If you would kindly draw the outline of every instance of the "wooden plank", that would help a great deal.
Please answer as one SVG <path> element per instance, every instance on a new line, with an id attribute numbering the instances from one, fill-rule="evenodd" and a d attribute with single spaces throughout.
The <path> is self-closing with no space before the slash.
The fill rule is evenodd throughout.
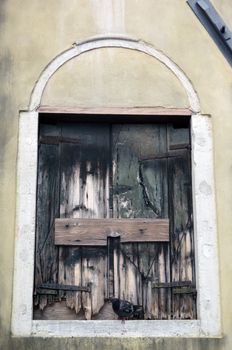
<path id="1" fill-rule="evenodd" d="M 67 138 L 60 136 L 40 136 L 39 141 L 40 144 L 51 144 L 58 145 L 60 143 L 67 143 L 78 144 L 81 142 L 77 139 L 75 138 L 71 138 L 65 137 Z"/>
<path id="2" fill-rule="evenodd" d="M 113 237 L 109 236 L 107 239 L 108 262 L 107 271 L 107 283 L 108 281 L 107 296 L 109 298 L 114 297 L 119 298 L 120 282 L 120 270 L 119 266 L 120 252 L 120 236 Z"/>
<path id="3" fill-rule="evenodd" d="M 168 216 L 167 166 L 167 157 L 155 158 L 167 153 L 167 144 L 166 125 L 144 124 L 121 124 L 113 126 L 113 140 L 112 144 L 113 160 L 113 210 L 115 218 L 142 218 L 154 221 L 162 219 L 165 220 Z M 145 319 L 166 319 L 170 317 L 170 302 L 169 291 L 155 290 L 151 288 L 152 281 L 168 282 L 170 280 L 169 259 L 169 250 L 167 242 L 152 242 L 148 243 L 129 243 L 123 244 L 121 248 L 123 253 L 120 257 L 120 298 L 126 298 L 135 304 L 142 304 L 145 312 Z"/>
<path id="4" fill-rule="evenodd" d="M 169 150 L 181 148 L 190 148 L 190 134 L 189 125 L 178 123 L 174 124 L 170 124 L 168 127 L 168 148 Z"/>
<path id="5" fill-rule="evenodd" d="M 173 158 L 182 157 L 186 155 L 187 150 L 183 148 L 184 149 L 178 149 L 180 150 L 175 149 L 172 151 L 164 153 L 153 155 L 154 154 L 148 155 L 145 156 L 147 157 L 143 157 L 143 156 L 138 160 L 141 162 L 152 160 L 165 159 L 169 158 Z"/>
<path id="6" fill-rule="evenodd" d="M 81 263 L 82 259 L 81 252 L 81 247 L 76 247 L 71 250 L 67 247 L 59 247 L 59 269 L 58 280 L 60 284 L 70 284 L 80 285 L 82 284 L 81 275 Z M 81 295 L 82 294 L 70 291 L 65 292 L 60 295 L 65 297 L 66 301 L 66 306 L 74 310 L 78 314 L 81 310 Z"/>
<path id="7" fill-rule="evenodd" d="M 41 309 L 56 298 L 65 297 L 68 308 L 75 310 L 73 317 L 77 319 L 115 319 L 111 306 L 103 300 L 109 293 L 109 285 L 107 290 L 107 249 L 106 242 L 108 234 L 121 234 L 122 226 L 107 230 L 102 240 L 95 239 L 96 229 L 102 238 L 102 227 L 97 225 L 95 220 L 124 221 L 144 223 L 150 221 L 166 220 L 170 214 L 171 244 L 166 241 L 155 242 L 127 241 L 120 245 L 120 249 L 115 249 L 111 257 L 112 272 L 110 278 L 112 287 L 110 295 L 129 300 L 135 304 L 143 304 L 146 319 L 167 319 L 172 318 L 187 319 L 196 317 L 196 293 L 182 288 L 169 288 L 172 284 L 178 286 L 195 280 L 192 219 L 191 184 L 189 153 L 189 128 L 169 126 L 168 136 L 166 125 L 142 124 L 120 124 L 112 126 L 113 137 L 111 147 L 105 132 L 100 132 L 99 128 L 105 128 L 109 131 L 109 127 L 105 125 L 77 123 L 63 126 L 61 135 L 54 131 L 41 128 L 44 143 L 40 145 L 40 151 L 46 150 L 47 155 L 53 156 L 47 150 L 60 150 L 61 158 L 60 173 L 58 165 L 49 159 L 44 174 L 38 178 L 38 189 L 45 185 L 40 194 L 40 200 L 44 202 L 46 212 L 39 211 L 40 222 L 46 230 L 48 221 L 53 224 L 55 213 L 52 206 L 60 211 L 61 220 L 73 220 L 77 222 L 84 220 L 93 221 L 91 228 L 93 234 L 88 236 L 89 229 L 82 233 L 81 241 L 95 242 L 96 247 L 85 246 L 68 246 L 59 247 L 59 278 L 57 260 L 51 270 L 49 256 L 51 249 L 50 244 L 54 237 L 54 228 L 50 232 L 48 241 L 44 241 L 45 235 L 38 236 L 37 247 L 41 238 L 46 246 L 42 249 L 46 262 L 42 267 L 37 254 L 35 287 L 42 283 L 59 283 L 68 285 L 89 286 L 91 292 L 59 291 L 59 295 L 39 295 L 34 298 Z M 111 169 L 110 148 L 112 148 L 112 189 L 108 191 L 111 185 L 110 174 Z M 52 186 L 52 181 L 57 178 L 62 188 Z M 63 228 L 63 233 L 76 228 L 69 226 Z M 68 312 L 64 310 L 63 317 L 68 319 Z M 137 236 L 142 233 L 136 225 Z M 45 278 L 54 272 L 53 278 Z M 95 241 L 105 242 L 103 246 Z M 172 292 L 172 311 L 170 300 Z M 109 219 L 113 212 L 114 219 Z"/>
<path id="8" fill-rule="evenodd" d="M 38 111 L 40 113 L 54 113 L 77 114 L 104 115 L 119 115 L 117 116 L 124 115 L 156 115 L 163 116 L 161 115 L 167 116 L 165 115 L 172 116 L 192 116 L 192 111 L 187 108 L 176 108 L 154 107 L 96 107 L 71 107 L 59 106 L 61 107 L 45 106 L 39 106 Z"/>
<path id="9" fill-rule="evenodd" d="M 37 288 L 44 289 L 55 290 L 72 291 L 78 291 L 91 292 L 90 287 L 81 286 L 73 285 L 65 285 L 59 284 L 47 283 L 43 283 Z"/>
<path id="10" fill-rule="evenodd" d="M 84 320 L 85 318 L 83 312 L 78 312 L 80 313 L 76 314 L 75 310 L 73 310 L 66 305 L 66 301 L 64 300 L 61 301 L 57 300 L 58 301 L 54 302 L 46 307 L 43 311 L 38 308 L 34 308 L 33 319 L 36 320 Z"/>
<path id="11" fill-rule="evenodd" d="M 59 195 L 60 183 L 59 160 L 59 147 L 56 145 L 41 144 L 39 148 L 37 187 L 37 206 L 36 229 L 36 241 L 35 264 L 34 287 L 35 289 L 43 283 L 57 283 L 58 273 L 58 248 L 54 244 L 54 223 L 55 217 L 59 216 Z M 41 296 L 36 295 L 34 298 L 34 306 L 38 305 L 41 310 L 47 306 L 48 302 L 52 302 L 53 298 L 52 296 L 41 295 Z M 45 126 L 41 126 L 40 131 L 40 135 L 51 135 L 50 127 Z M 52 130 L 52 134 L 59 137 L 60 131 L 59 127 L 53 126 Z"/>
<path id="12" fill-rule="evenodd" d="M 174 288 L 173 291 L 174 296 L 176 294 L 191 294 L 193 297 L 194 298 L 196 297 L 197 291 L 195 288 L 182 287 L 184 288 Z"/>
<path id="13" fill-rule="evenodd" d="M 67 143 L 62 142 L 61 147 L 61 180 L 60 203 L 60 214 L 61 218 L 104 218 L 109 216 L 109 179 L 109 125 L 102 124 L 66 123 L 62 124 L 62 138 L 70 140 L 76 139 L 79 142 Z M 66 284 L 87 285 L 91 285 L 91 293 L 82 292 L 82 293 L 66 292 L 66 302 L 67 306 L 74 309 L 78 315 L 83 313 L 85 319 L 91 319 L 93 315 L 97 313 L 104 304 L 105 292 L 105 267 L 106 251 L 105 247 L 99 247 L 97 251 L 91 247 L 78 247 L 60 246 L 59 265 L 59 283 Z"/>
<path id="14" fill-rule="evenodd" d="M 55 245 L 73 245 L 77 246 L 81 245 L 104 246 L 107 244 L 107 237 L 115 233 L 119 235 L 122 243 L 131 242 L 165 242 L 169 241 L 169 219 L 55 219 Z"/>
<path id="15" fill-rule="evenodd" d="M 82 253 L 81 276 L 83 285 L 89 285 L 91 289 L 91 293 L 82 293 L 82 306 L 85 317 L 85 319 L 90 320 L 94 315 L 98 314 L 100 310 L 104 305 L 106 296 L 105 291 L 105 281 L 106 251 L 106 247 L 82 247 Z"/>
<path id="16" fill-rule="evenodd" d="M 181 143 L 183 144 L 179 143 L 181 144 L 170 144 L 169 147 L 170 150 L 174 150 L 185 149 L 190 149 L 190 144 L 188 143 Z"/>
<path id="17" fill-rule="evenodd" d="M 195 282 L 194 249 L 193 224 L 192 217 L 193 213 L 192 208 L 191 171 L 190 154 L 190 150 L 189 149 L 184 156 L 175 159 L 173 158 L 168 158 L 169 188 L 169 202 L 171 253 L 171 269 L 172 283 L 183 283 L 191 281 L 194 286 Z M 173 288 L 172 293 L 172 311 L 174 319 L 192 319 L 196 318 L 196 303 L 195 294 L 184 294 L 180 295 L 175 293 Z M 189 133 L 189 129 L 181 127 L 181 128 L 170 126 L 168 138 L 169 140 L 169 146 L 176 144 L 190 144 Z"/>
<path id="18" fill-rule="evenodd" d="M 181 287 L 192 286 L 192 282 L 190 281 L 178 281 L 180 282 L 176 281 L 178 282 L 174 282 L 158 283 L 152 283 L 152 288 L 168 288 Z"/>

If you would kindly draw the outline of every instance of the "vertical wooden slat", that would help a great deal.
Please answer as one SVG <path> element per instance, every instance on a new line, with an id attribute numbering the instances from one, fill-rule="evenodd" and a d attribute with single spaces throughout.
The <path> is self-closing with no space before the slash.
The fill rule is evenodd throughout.
<path id="1" fill-rule="evenodd" d="M 142 162 L 143 182 L 156 209 L 159 218 L 163 218 L 168 217 L 168 203 L 169 199 L 168 196 L 167 179 L 168 175 L 167 170 L 167 158 L 162 159 L 153 159 Z M 148 276 L 153 280 L 161 282 L 168 282 L 170 279 L 169 249 L 168 243 L 156 243 L 154 246 L 154 250 L 151 256 L 148 269 L 150 269 Z M 166 319 L 170 318 L 171 307 L 170 300 L 170 290 L 158 290 L 152 289 L 150 293 L 152 297 L 152 310 L 151 317 L 157 319 Z M 157 135 L 156 142 L 157 148 L 159 153 L 165 152 L 166 144 L 166 135 L 162 134 L 159 138 Z M 148 283 L 149 289 L 151 285 Z"/>
<path id="2" fill-rule="evenodd" d="M 60 247 L 59 252 L 59 274 L 58 279 L 60 284 L 67 284 L 82 285 L 81 274 L 81 268 L 82 260 L 81 249 L 83 248 L 77 247 L 73 248 L 65 247 Z M 81 308 L 81 292 L 65 292 L 66 300 L 66 304 L 70 309 L 74 309 L 77 314 Z"/>
<path id="3" fill-rule="evenodd" d="M 122 124 L 120 125 L 113 125 L 112 130 L 113 134 L 112 138 L 113 170 L 113 201 L 114 217 L 121 218 L 163 218 L 168 217 L 167 166 L 167 159 L 141 161 L 141 160 L 167 151 L 166 138 L 166 125 L 136 124 Z M 137 244 L 131 243 L 123 246 L 124 256 L 122 265 L 121 280 L 121 290 L 120 295 L 135 303 L 143 303 L 145 311 L 145 318 L 168 318 L 170 313 L 170 308 L 166 299 L 168 298 L 168 291 L 158 291 L 151 288 L 150 280 L 165 281 L 169 281 L 169 250 L 160 248 L 163 246 L 154 243 L 144 244 L 143 243 Z M 162 306 L 162 313 L 158 311 Z"/>
<path id="4" fill-rule="evenodd" d="M 63 124 L 62 129 L 62 138 L 75 139 L 75 143 L 62 143 L 61 148 L 61 192 L 60 207 L 61 217 L 70 218 L 102 218 L 109 217 L 109 203 L 108 205 L 109 194 L 109 126 L 97 124 Z M 82 293 L 71 293 L 69 297 L 73 299 L 73 304 L 67 299 L 67 305 L 74 305 L 77 312 L 82 308 L 85 314 L 85 319 L 90 319 L 94 313 L 98 312 L 104 303 L 105 292 L 104 275 L 104 269 L 106 248 L 103 255 L 97 257 L 92 248 L 81 248 L 81 258 L 78 256 L 68 268 L 77 272 L 75 273 L 66 274 L 65 283 L 70 284 L 76 284 L 81 280 L 81 284 L 92 283 L 92 290 L 91 294 L 83 292 Z M 66 259 L 63 259 L 63 255 L 64 248 L 60 248 L 60 271 L 67 269 L 67 262 L 71 256 L 75 256 L 74 252 L 75 248 L 68 247 Z M 101 247 L 98 251 L 102 252 Z"/>
<path id="5" fill-rule="evenodd" d="M 108 284 L 108 298 L 116 297 L 119 298 L 120 294 L 120 272 L 121 274 L 120 267 L 120 236 L 112 237 L 114 236 L 109 236 L 107 240 L 108 260 L 108 270 L 107 274 Z"/>
<path id="6" fill-rule="evenodd" d="M 194 263 L 194 248 L 193 235 L 192 212 L 191 176 L 190 159 L 190 151 L 187 147 L 186 152 L 186 156 L 177 157 L 173 158 L 169 158 L 168 164 L 169 184 L 169 208 L 171 236 L 171 267 L 172 281 L 189 281 L 195 282 Z M 173 294 L 172 297 L 173 319 L 191 319 L 196 318 L 196 302 L 193 294 Z M 169 144 L 170 148 L 175 148 L 176 143 L 180 149 L 181 143 L 186 149 L 186 143 L 189 144 L 189 130 L 187 127 L 183 128 L 174 128 L 170 125 L 169 130 Z"/>
<path id="7" fill-rule="evenodd" d="M 37 201 L 36 234 L 35 274 L 35 281 L 34 283 L 35 291 L 38 286 L 43 283 L 56 283 L 58 276 L 58 249 L 54 244 L 54 222 L 56 217 L 59 216 L 59 146 L 51 144 L 40 144 L 39 147 L 38 168 L 37 187 Z M 59 136 L 59 127 L 41 125 L 39 134 L 47 136 L 54 135 Z M 34 300 L 34 304 L 39 306 L 42 310 L 47 304 L 47 302 L 53 302 L 53 296 L 48 297 L 44 295 L 45 296 L 37 296 Z"/>
<path id="8" fill-rule="evenodd" d="M 82 304 L 85 317 L 88 320 L 92 318 L 92 316 L 98 314 L 100 310 L 104 304 L 106 296 L 104 292 L 105 290 L 105 286 L 104 282 L 105 276 L 106 252 L 106 248 L 102 247 L 82 247 L 82 265 L 81 269 L 82 277 L 82 284 L 85 286 L 90 286 L 91 290 L 91 293 L 82 292 Z"/>

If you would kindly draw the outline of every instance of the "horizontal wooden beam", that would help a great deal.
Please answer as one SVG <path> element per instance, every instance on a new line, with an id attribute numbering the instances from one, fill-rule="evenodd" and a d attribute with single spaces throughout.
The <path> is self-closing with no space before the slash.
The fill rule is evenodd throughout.
<path id="1" fill-rule="evenodd" d="M 44 283 L 38 286 L 39 289 L 55 290 L 70 291 L 78 291 L 89 292 L 91 291 L 90 287 L 86 286 L 69 285 L 65 285 L 52 283 Z"/>
<path id="2" fill-rule="evenodd" d="M 146 157 L 141 157 L 139 160 L 139 162 L 142 162 L 152 160 L 157 160 L 170 158 L 174 158 L 183 157 L 187 155 L 188 149 L 177 149 L 179 150 L 175 150 L 164 153 L 158 154 L 157 155 L 151 154 L 152 155 L 147 154 Z"/>
<path id="3" fill-rule="evenodd" d="M 156 282 L 152 283 L 152 288 L 166 288 L 183 287 L 189 287 L 193 286 L 193 282 L 189 280 L 190 281 L 181 281 L 165 282 L 158 282 L 158 283 Z"/>
<path id="4" fill-rule="evenodd" d="M 165 242 L 169 241 L 169 219 L 55 219 L 55 244 L 60 245 L 83 246 L 81 245 L 103 246 L 107 245 L 107 237 L 120 235 L 121 241 L 122 243 L 131 242 Z"/>
<path id="5" fill-rule="evenodd" d="M 91 107 L 63 107 L 41 106 L 37 109 L 39 113 L 47 113 L 77 114 L 100 115 L 142 115 L 177 116 L 192 116 L 192 111 L 188 108 L 177 108 L 155 107 Z"/>
<path id="6" fill-rule="evenodd" d="M 58 145 L 60 143 L 67 143 L 76 144 L 80 144 L 80 140 L 79 140 L 76 138 L 72 138 L 60 136 L 55 136 L 49 135 L 51 136 L 40 136 L 39 141 L 40 144 L 45 144 Z"/>

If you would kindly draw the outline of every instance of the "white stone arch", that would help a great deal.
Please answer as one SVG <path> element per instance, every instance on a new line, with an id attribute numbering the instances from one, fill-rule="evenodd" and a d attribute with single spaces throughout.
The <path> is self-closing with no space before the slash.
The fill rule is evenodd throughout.
<path id="1" fill-rule="evenodd" d="M 190 337 L 217 337 L 221 335 L 219 281 L 218 266 L 217 231 L 214 184 L 212 132 L 211 120 L 209 116 L 200 114 L 200 106 L 198 97 L 191 82 L 183 71 L 167 56 L 153 47 L 141 41 L 119 36 L 91 38 L 83 42 L 76 43 L 69 49 L 65 51 L 52 60 L 42 72 L 32 92 L 28 111 L 20 112 L 17 170 L 17 196 L 14 273 L 12 320 L 12 333 L 16 336 L 35 336 L 100 337 Z M 198 320 L 131 321 L 124 323 L 116 321 L 45 321 L 33 320 L 33 306 L 32 302 L 33 288 L 35 236 L 36 196 L 38 141 L 38 131 L 39 109 L 43 93 L 49 80 L 56 71 L 66 62 L 88 51 L 106 47 L 115 47 L 135 50 L 146 54 L 158 60 L 173 72 L 184 88 L 188 97 L 192 112 L 191 121 L 192 160 L 194 229 L 196 246 L 196 259 L 198 302 Z"/>
<path id="2" fill-rule="evenodd" d="M 74 43 L 71 48 L 61 53 L 50 62 L 42 72 L 32 91 L 29 107 L 29 111 L 36 111 L 40 105 L 43 93 L 49 80 L 56 71 L 63 65 L 70 60 L 89 51 L 104 48 L 120 48 L 134 50 L 149 55 L 163 64 L 175 75 L 182 85 L 188 97 L 190 107 L 194 114 L 200 112 L 200 103 L 196 92 L 191 82 L 184 72 L 180 69 L 176 63 L 163 53 L 152 46 L 142 41 L 127 37 L 119 36 L 97 36 L 84 41 Z"/>

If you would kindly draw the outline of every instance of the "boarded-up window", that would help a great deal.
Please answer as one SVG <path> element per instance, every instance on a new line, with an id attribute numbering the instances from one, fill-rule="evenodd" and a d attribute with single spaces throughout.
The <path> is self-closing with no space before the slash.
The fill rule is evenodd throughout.
<path id="1" fill-rule="evenodd" d="M 191 180 L 190 143 L 188 120 L 182 123 L 130 123 L 93 122 L 40 122 L 37 198 L 36 261 L 35 267 L 34 319 L 118 319 L 109 301 L 112 297 L 142 306 L 142 312 L 130 314 L 131 319 L 196 319 L 196 293 L 195 286 Z"/>

